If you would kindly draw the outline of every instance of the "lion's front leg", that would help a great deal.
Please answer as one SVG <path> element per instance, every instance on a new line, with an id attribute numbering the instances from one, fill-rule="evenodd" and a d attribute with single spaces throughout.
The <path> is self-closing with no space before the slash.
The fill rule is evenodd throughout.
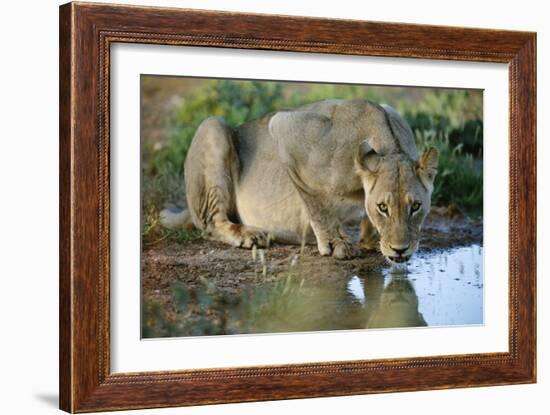
<path id="1" fill-rule="evenodd" d="M 327 256 L 331 255 L 338 259 L 351 259 L 359 256 L 360 252 L 359 248 L 356 246 L 346 233 L 341 226 L 333 226 L 335 227 L 326 226 L 318 221 L 313 220 L 310 222 L 317 240 L 317 244 L 320 255 Z"/>
<path id="2" fill-rule="evenodd" d="M 346 233 L 343 226 L 338 217 L 337 208 L 325 195 L 320 195 L 304 190 L 303 186 L 297 187 L 308 214 L 310 225 L 315 235 L 319 252 L 323 256 L 332 256 L 338 259 L 351 259 L 360 255 L 360 250 Z"/>
<path id="3" fill-rule="evenodd" d="M 310 225 L 316 237 L 320 254 L 326 256 L 331 255 L 339 259 L 348 259 L 357 256 L 360 252 L 347 235 L 339 218 L 337 202 L 335 200 L 345 194 L 353 194 L 362 189 L 361 181 L 355 173 L 351 157 L 343 149 L 350 147 L 349 137 L 340 135 L 338 130 L 333 131 L 333 121 L 325 115 L 311 111 L 282 111 L 273 116 L 269 123 L 269 132 L 277 143 L 279 160 L 286 169 L 288 175 L 299 194 L 307 211 Z M 336 147 L 341 150 L 336 152 Z"/>
<path id="4" fill-rule="evenodd" d="M 338 210 L 338 204 L 333 200 L 333 196 L 325 192 L 317 191 L 308 186 L 296 173 L 295 169 L 289 167 L 287 171 L 291 180 L 300 196 L 306 210 L 310 225 L 315 235 L 319 252 L 323 256 L 332 256 L 338 259 L 351 259 L 360 255 L 361 251 L 359 247 L 355 245 L 345 231 L 342 223 L 339 218 Z"/>

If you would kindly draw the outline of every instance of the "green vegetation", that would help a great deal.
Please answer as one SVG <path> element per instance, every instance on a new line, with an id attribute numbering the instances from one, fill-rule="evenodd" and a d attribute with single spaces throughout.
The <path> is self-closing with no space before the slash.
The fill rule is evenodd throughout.
<path id="1" fill-rule="evenodd" d="M 183 170 L 184 160 L 195 131 L 202 120 L 211 115 L 223 116 L 229 125 L 237 126 L 244 122 L 282 108 L 290 108 L 328 98 L 362 98 L 392 105 L 405 117 L 413 129 L 420 152 L 431 144 L 440 150 L 440 165 L 433 198 L 433 205 L 446 205 L 453 204 L 472 215 L 482 215 L 483 180 L 482 175 L 483 135 L 482 96 L 480 91 L 423 88 L 375 87 L 351 85 L 315 84 L 253 81 L 212 80 L 195 80 L 194 86 L 188 89 L 168 118 L 164 143 L 152 142 L 145 137 L 143 144 L 143 170 L 142 191 L 144 219 L 142 232 L 145 243 L 165 238 L 184 243 L 195 237 L 184 232 L 169 233 L 160 229 L 155 218 L 164 205 L 184 205 Z"/>
<path id="2" fill-rule="evenodd" d="M 161 226 L 159 220 L 158 208 L 154 206 L 149 206 L 149 210 L 144 215 L 144 222 L 142 228 L 142 240 L 145 245 L 153 244 L 165 240 L 169 240 L 181 244 L 185 244 L 196 240 L 201 237 L 201 232 L 197 230 L 189 231 L 182 229 L 168 229 Z"/>

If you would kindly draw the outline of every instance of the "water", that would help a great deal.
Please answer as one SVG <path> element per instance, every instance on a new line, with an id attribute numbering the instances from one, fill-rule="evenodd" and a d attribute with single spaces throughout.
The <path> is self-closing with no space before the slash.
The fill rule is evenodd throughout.
<path id="1" fill-rule="evenodd" d="M 476 325 L 483 324 L 483 247 L 476 245 L 452 249 L 416 255 L 409 263 L 406 270 L 387 268 L 380 270 L 366 270 L 350 276 L 337 271 L 315 275 L 315 268 L 300 269 L 299 264 L 285 277 L 270 283 L 261 283 L 231 294 L 217 292 L 214 286 L 191 294 L 182 286 L 176 293 L 181 318 L 162 335 L 145 337 L 208 335 L 221 334 L 276 333 L 287 332 L 433 326 Z"/>

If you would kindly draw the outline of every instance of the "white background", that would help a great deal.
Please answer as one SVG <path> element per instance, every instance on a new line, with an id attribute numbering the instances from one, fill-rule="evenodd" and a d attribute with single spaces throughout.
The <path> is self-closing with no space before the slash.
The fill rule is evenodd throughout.
<path id="1" fill-rule="evenodd" d="M 508 72 L 506 64 L 498 64 L 362 57 L 343 57 L 300 53 L 230 50 L 143 45 L 117 44 L 111 50 L 111 221 L 111 369 L 116 372 L 186 369 L 206 367 L 243 366 L 308 362 L 369 359 L 508 351 L 508 263 L 506 254 L 508 247 L 508 109 Z M 483 89 L 484 123 L 484 185 L 491 193 L 484 201 L 484 226 L 492 232 L 485 232 L 483 244 L 486 260 L 484 270 L 484 324 L 480 326 L 431 328 L 424 330 L 416 328 L 393 330 L 356 330 L 309 333 L 200 337 L 177 339 L 140 341 L 140 165 L 140 112 L 139 99 L 140 73 L 214 77 L 300 80 L 425 86 L 466 87 Z"/>
<path id="2" fill-rule="evenodd" d="M 4 222 L 0 230 L 3 287 L 0 299 L 2 336 L 0 359 L 2 395 L 0 406 L 3 413 L 56 413 L 57 389 L 58 222 L 58 126 L 57 1 L 29 1 L 3 4 L 2 42 L 1 115 L 0 187 L 1 191 L 0 216 Z M 501 414 L 544 413 L 548 410 L 550 381 L 550 345 L 547 332 L 541 329 L 550 320 L 548 304 L 542 300 L 549 286 L 543 271 L 549 268 L 548 256 L 541 255 L 550 249 L 547 216 L 550 206 L 540 190 L 538 212 L 539 255 L 538 262 L 539 285 L 538 384 L 514 386 L 286 401 L 144 411 L 132 413 L 185 414 L 278 414 L 282 412 L 313 412 L 322 413 L 349 412 L 449 414 L 478 413 L 484 410 Z M 538 117 L 539 155 L 538 184 L 550 178 L 550 165 L 542 156 L 549 157 L 550 147 L 548 143 L 549 121 L 541 115 L 547 114 L 550 94 L 542 69 L 549 64 L 547 39 L 550 34 L 544 2 L 524 0 L 519 8 L 517 2 L 485 2 L 467 0 L 442 6 L 440 1 L 359 2 L 352 0 L 341 0 L 334 2 L 277 0 L 247 1 L 136 1 L 132 3 L 259 12 L 467 26 L 538 31 Z"/>

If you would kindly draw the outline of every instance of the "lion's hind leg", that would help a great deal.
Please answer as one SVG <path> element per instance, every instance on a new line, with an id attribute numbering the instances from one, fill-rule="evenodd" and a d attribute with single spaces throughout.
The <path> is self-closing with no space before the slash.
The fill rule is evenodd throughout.
<path id="1" fill-rule="evenodd" d="M 185 167 L 185 179 L 187 203 L 194 225 L 205 233 L 208 238 L 226 243 L 236 247 L 250 248 L 254 246 L 265 247 L 269 245 L 269 237 L 268 233 L 256 228 L 237 223 L 238 214 L 236 209 L 235 192 L 235 183 L 238 179 L 239 169 L 239 161 L 233 141 L 233 132 L 221 118 L 211 117 L 201 123 L 194 137 L 188 152 Z"/>

